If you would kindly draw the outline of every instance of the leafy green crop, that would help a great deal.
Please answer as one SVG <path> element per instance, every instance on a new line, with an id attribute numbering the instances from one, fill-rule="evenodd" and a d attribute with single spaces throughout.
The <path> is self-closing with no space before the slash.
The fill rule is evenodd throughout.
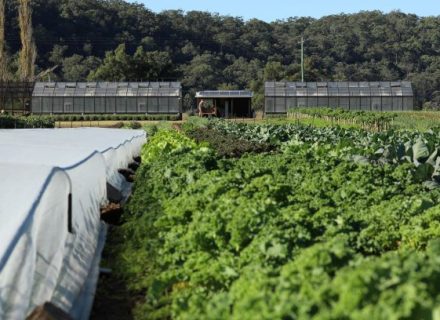
<path id="1" fill-rule="evenodd" d="M 269 140 L 282 147 L 277 154 L 247 154 L 238 159 L 225 160 L 203 144 L 199 145 L 179 132 L 159 131 L 143 149 L 144 163 L 138 171 L 133 196 L 127 207 L 124 225 L 116 232 L 120 243 L 113 248 L 115 273 L 125 278 L 134 294 L 141 294 L 146 298 L 136 307 L 135 314 L 138 319 L 420 319 L 438 319 L 440 311 L 440 220 L 439 189 L 428 190 L 418 177 L 419 163 L 428 163 L 433 136 L 423 136 L 427 149 L 417 141 L 421 136 L 380 136 L 362 132 L 328 129 L 318 132 L 311 128 L 248 127 L 216 122 L 216 128 L 230 126 L 236 135 L 255 141 Z M 411 161 L 397 161 L 394 156 L 375 155 L 376 146 L 385 141 L 391 143 L 414 141 Z M 353 154 L 368 157 L 365 161 L 352 161 Z M 265 136 L 269 131 L 274 137 Z"/>

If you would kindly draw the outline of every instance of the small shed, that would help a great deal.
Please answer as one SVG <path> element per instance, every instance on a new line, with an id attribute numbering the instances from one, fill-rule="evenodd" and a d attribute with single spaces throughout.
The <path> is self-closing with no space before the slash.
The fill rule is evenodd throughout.
<path id="1" fill-rule="evenodd" d="M 181 114 L 181 104 L 182 90 L 180 82 L 36 82 L 32 96 L 32 112 L 36 114 L 133 114 Z"/>
<path id="2" fill-rule="evenodd" d="M 209 105 L 216 109 L 217 116 L 227 118 L 245 118 L 252 117 L 252 102 L 253 92 L 246 90 L 218 90 L 214 91 L 202 91 L 196 93 L 197 106 L 199 106 L 202 100 L 208 105 Z"/>

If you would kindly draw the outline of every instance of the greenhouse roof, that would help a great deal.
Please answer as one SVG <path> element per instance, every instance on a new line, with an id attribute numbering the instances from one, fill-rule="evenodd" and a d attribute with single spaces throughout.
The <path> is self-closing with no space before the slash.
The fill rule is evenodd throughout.
<path id="1" fill-rule="evenodd" d="M 180 82 L 37 82 L 34 87 L 33 96 L 36 97 L 94 97 L 98 96 L 105 97 L 109 96 L 114 97 L 135 97 L 144 96 L 148 97 L 153 96 L 176 97 L 180 97 L 182 89 Z"/>
<path id="2" fill-rule="evenodd" d="M 397 81 L 393 82 L 265 82 L 265 92 L 266 96 L 409 96 L 413 97 L 413 91 L 411 82 L 405 81 Z"/>

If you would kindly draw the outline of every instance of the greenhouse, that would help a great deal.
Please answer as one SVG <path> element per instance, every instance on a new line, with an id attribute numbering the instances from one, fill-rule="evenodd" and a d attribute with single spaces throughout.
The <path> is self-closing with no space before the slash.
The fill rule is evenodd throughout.
<path id="1" fill-rule="evenodd" d="M 406 111 L 414 109 L 414 95 L 411 83 L 406 81 L 398 81 L 394 82 L 266 82 L 265 87 L 265 113 L 270 114 L 281 114 L 289 112 L 290 109 L 306 107 L 323 107 L 342 108 L 348 110 L 381 111 Z"/>
<path id="2" fill-rule="evenodd" d="M 180 82 L 74 82 L 70 83 L 62 82 L 36 82 L 32 97 L 32 113 L 37 114 L 176 114 L 181 113 L 181 103 L 182 90 Z"/>

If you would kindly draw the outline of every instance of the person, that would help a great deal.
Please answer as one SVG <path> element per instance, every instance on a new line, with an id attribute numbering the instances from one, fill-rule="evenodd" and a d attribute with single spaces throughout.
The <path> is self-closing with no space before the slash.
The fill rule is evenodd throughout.
<path id="1" fill-rule="evenodd" d="M 202 117 L 203 113 L 203 108 L 205 104 L 205 101 L 202 99 L 199 104 L 198 107 L 198 111 L 199 117 Z"/>

